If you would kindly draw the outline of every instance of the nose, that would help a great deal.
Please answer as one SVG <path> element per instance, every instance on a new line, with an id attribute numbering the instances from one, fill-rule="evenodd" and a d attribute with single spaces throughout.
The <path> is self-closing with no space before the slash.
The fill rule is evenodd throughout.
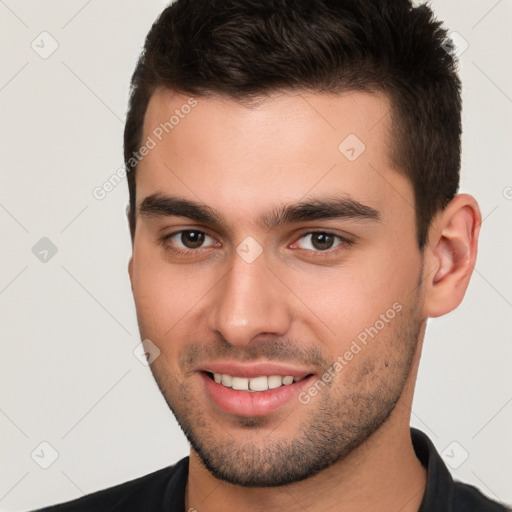
<path id="1" fill-rule="evenodd" d="M 237 254 L 234 254 L 232 268 L 216 287 L 208 315 L 208 327 L 234 346 L 246 346 L 256 337 L 261 334 L 281 336 L 285 335 L 290 327 L 292 317 L 286 288 L 266 266 L 265 258 L 261 256 L 255 261 L 248 263 Z"/>

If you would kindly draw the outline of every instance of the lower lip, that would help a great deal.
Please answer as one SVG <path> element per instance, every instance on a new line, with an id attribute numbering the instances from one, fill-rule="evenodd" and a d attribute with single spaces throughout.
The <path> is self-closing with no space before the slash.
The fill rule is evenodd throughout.
<path id="1" fill-rule="evenodd" d="M 298 401 L 297 397 L 300 390 L 314 377 L 311 375 L 289 385 L 283 385 L 278 388 L 255 392 L 234 390 L 217 383 L 204 372 L 199 372 L 204 383 L 208 395 L 218 407 L 227 413 L 246 416 L 262 416 L 273 412 L 279 409 L 294 399 Z"/>

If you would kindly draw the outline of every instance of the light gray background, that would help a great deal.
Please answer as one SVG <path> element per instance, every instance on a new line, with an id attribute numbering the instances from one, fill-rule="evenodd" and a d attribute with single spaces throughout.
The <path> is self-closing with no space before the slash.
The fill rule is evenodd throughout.
<path id="1" fill-rule="evenodd" d="M 140 341 L 127 272 L 130 244 L 124 211 L 129 197 L 125 180 L 99 202 L 91 193 L 122 166 L 122 134 L 130 76 L 149 27 L 166 3 L 160 1 L 82 0 L 31 2 L 23 0 L 0 0 L 0 44 L 2 55 L 0 70 L 1 145 L 0 220 L 1 233 L 0 282 L 1 353 L 0 360 L 0 510 L 20 511 L 73 498 L 131 479 L 171 464 L 188 453 L 187 443 L 147 369 L 132 353 Z M 411 422 L 426 432 L 451 465 L 456 478 L 475 484 L 491 497 L 512 503 L 512 442 L 511 329 L 512 287 L 510 270 L 512 189 L 511 162 L 512 54 L 511 0 L 434 1 L 436 14 L 470 44 L 460 58 L 464 91 L 463 192 L 473 193 L 479 201 L 484 218 L 478 263 L 464 303 L 455 312 L 429 323 Z M 48 237 L 59 251 L 45 263 L 34 255 L 31 248 L 43 237 Z M 40 53 L 51 49 L 52 39 L 39 35 L 46 30 L 59 46 L 46 60 L 31 48 L 32 41 Z M 47 470 L 39 466 L 51 461 L 52 449 L 42 443 L 47 441 L 60 455 Z"/>

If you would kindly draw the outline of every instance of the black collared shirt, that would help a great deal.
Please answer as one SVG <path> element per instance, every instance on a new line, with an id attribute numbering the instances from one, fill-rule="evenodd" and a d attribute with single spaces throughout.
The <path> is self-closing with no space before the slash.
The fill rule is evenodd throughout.
<path id="1" fill-rule="evenodd" d="M 85 496 L 75 500 L 45 508 L 39 511 L 53 512 L 185 512 L 185 490 L 188 474 L 188 464 L 189 458 L 185 457 L 175 464 L 139 478 Z M 486 497 L 475 487 L 454 481 L 450 473 L 429 438 L 419 430 L 412 428 L 411 435 L 414 448 L 418 458 L 427 470 L 427 483 L 425 493 L 418 512 L 504 512 L 511 509 Z"/>

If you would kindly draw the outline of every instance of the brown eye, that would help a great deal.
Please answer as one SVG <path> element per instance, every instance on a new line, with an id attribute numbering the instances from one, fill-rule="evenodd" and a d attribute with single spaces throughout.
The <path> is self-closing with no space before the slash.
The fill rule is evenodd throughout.
<path id="1" fill-rule="evenodd" d="M 300 248 L 315 251 L 317 252 L 326 251 L 335 247 L 343 243 L 347 243 L 349 242 L 337 235 L 326 232 L 312 232 L 301 237 L 297 243 Z"/>
<path id="2" fill-rule="evenodd" d="M 195 249 L 201 247 L 205 240 L 205 233 L 200 231 L 193 231 L 190 230 L 181 232 L 180 240 L 184 247 L 191 249 Z"/>
<path id="3" fill-rule="evenodd" d="M 335 237 L 329 234 L 325 233 L 314 233 L 311 237 L 311 243 L 316 249 L 321 250 L 325 250 L 330 249 L 333 245 Z"/>
<path id="4" fill-rule="evenodd" d="M 191 251 L 217 245 L 214 239 L 203 231 L 190 229 L 188 230 L 182 230 L 166 236 L 161 240 L 168 251 L 174 249 L 177 251 Z"/>

